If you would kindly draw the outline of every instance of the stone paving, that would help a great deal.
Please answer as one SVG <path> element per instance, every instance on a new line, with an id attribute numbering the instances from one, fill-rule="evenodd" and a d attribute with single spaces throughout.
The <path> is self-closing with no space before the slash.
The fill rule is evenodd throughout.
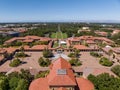
<path id="1" fill-rule="evenodd" d="M 13 71 L 20 71 L 23 67 L 23 69 L 36 70 L 34 71 L 39 72 L 41 69 L 42 71 L 46 70 L 46 68 L 40 67 L 38 63 L 38 59 L 42 56 L 42 53 L 40 52 L 25 52 L 26 54 L 31 55 L 30 57 L 22 58 L 21 59 L 22 62 L 23 60 L 24 64 L 19 65 L 21 66 L 15 67 L 11 67 L 9 66 L 10 60 L 6 61 L 5 63 L 0 66 L 0 72 L 9 72 L 9 73 Z"/>
<path id="2" fill-rule="evenodd" d="M 89 74 L 92 74 L 97 75 L 105 72 L 115 76 L 110 70 L 111 67 L 106 67 L 99 64 L 99 59 L 94 57 L 89 54 L 89 52 L 81 52 L 81 54 L 80 58 L 79 58 L 82 63 L 82 66 L 77 67 L 73 67 L 73 69 L 77 72 L 81 72 L 85 73 L 83 74 L 86 78 Z M 7 72 L 7 74 L 8 74 L 14 71 L 19 71 L 23 68 L 24 69 L 28 69 L 34 74 L 38 73 L 40 71 L 44 71 L 50 69 L 47 67 L 40 67 L 38 63 L 38 60 L 41 56 L 42 58 L 42 52 L 24 52 L 32 56 L 29 57 L 23 58 L 20 59 L 25 63 L 17 67 L 13 67 L 15 68 L 9 66 L 10 60 L 6 61 L 5 63 L 0 66 L 0 72 Z M 55 55 L 54 59 L 56 59 L 60 56 L 61 56 L 66 59 L 69 60 L 70 58 L 66 56 L 70 53 L 68 52 L 64 52 L 64 53 L 60 55 L 55 53 Z M 114 63 L 114 65 L 120 64 L 118 63 Z"/>
<path id="3" fill-rule="evenodd" d="M 108 74 L 116 76 L 110 69 L 112 68 L 110 67 L 103 66 L 99 64 L 99 58 L 94 58 L 96 57 L 91 56 L 89 52 L 81 52 L 81 55 L 79 59 L 80 59 L 81 62 L 82 60 L 82 66 L 78 67 L 73 67 L 76 72 L 83 72 L 83 74 L 86 78 L 89 74 L 99 75 L 97 74 L 106 73 L 110 73 Z M 114 63 L 114 65 L 117 65 L 119 63 Z"/>

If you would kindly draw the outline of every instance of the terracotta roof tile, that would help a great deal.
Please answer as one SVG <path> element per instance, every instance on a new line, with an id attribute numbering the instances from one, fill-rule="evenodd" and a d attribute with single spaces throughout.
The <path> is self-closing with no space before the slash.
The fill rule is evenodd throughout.
<path id="1" fill-rule="evenodd" d="M 26 39 L 21 42 L 26 42 L 30 43 L 34 41 L 33 39 Z"/>
<path id="2" fill-rule="evenodd" d="M 49 86 L 48 83 L 47 78 L 41 78 L 34 80 L 30 85 L 29 90 L 49 90 Z"/>
<path id="3" fill-rule="evenodd" d="M 3 48 L 8 51 L 7 52 L 7 53 L 11 53 L 10 54 L 15 52 L 18 48 L 10 47 L 8 48 Z"/>
<path id="4" fill-rule="evenodd" d="M 36 80 L 33 81 L 30 85 L 29 90 L 50 90 L 50 88 L 48 87 L 57 86 L 58 87 L 57 90 L 67 90 L 67 89 L 63 87 L 70 86 L 77 86 L 77 83 L 79 88 L 78 90 L 93 90 L 94 88 L 94 86 L 90 81 L 83 78 L 75 78 L 75 77 L 71 68 L 71 66 L 66 60 L 61 57 L 55 61 L 51 66 L 50 72 L 48 76 L 44 78 L 40 78 Z M 62 75 L 60 71 L 59 73 L 56 71 L 60 69 L 65 70 L 66 70 L 66 72 L 62 72 Z"/>
<path id="5" fill-rule="evenodd" d="M 46 46 L 48 45 L 36 45 L 34 46 L 30 49 L 39 50 L 43 50 L 48 47 Z"/>
<path id="6" fill-rule="evenodd" d="M 86 50 L 90 49 L 90 48 L 83 45 L 74 45 L 73 47 L 80 50 L 84 50 L 82 49 Z"/>
<path id="7" fill-rule="evenodd" d="M 5 49 L 1 48 L 0 49 L 0 54 L 3 54 L 7 52 Z"/>
<path id="8" fill-rule="evenodd" d="M 61 57 L 59 59 L 54 62 L 51 70 L 49 75 L 47 76 L 49 85 L 52 86 L 62 85 L 63 86 L 67 85 L 71 85 L 75 86 L 76 84 L 75 78 L 73 72 L 71 68 L 71 65 L 65 60 Z M 66 74 L 64 75 L 60 75 L 56 72 L 60 69 L 65 69 L 66 70 Z"/>
<path id="9" fill-rule="evenodd" d="M 76 78 L 79 89 L 80 90 L 94 90 L 94 86 L 89 80 L 82 78 Z"/>

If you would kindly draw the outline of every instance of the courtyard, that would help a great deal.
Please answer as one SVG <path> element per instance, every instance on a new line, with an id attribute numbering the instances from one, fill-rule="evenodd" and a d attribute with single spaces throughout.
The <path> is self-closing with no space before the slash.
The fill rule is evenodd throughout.
<path id="1" fill-rule="evenodd" d="M 7 74 L 8 74 L 15 71 L 20 71 L 22 69 L 27 69 L 31 71 L 31 73 L 36 74 L 40 71 L 44 71 L 49 69 L 49 67 L 41 67 L 38 62 L 38 60 L 41 56 L 42 58 L 42 52 L 38 51 L 40 52 L 24 52 L 29 55 L 30 55 L 30 57 L 22 58 L 20 58 L 23 63 L 17 67 L 10 67 L 9 65 L 11 61 L 9 60 L 5 62 L 5 63 L 0 66 L 0 72 L 7 72 Z M 115 76 L 110 69 L 112 68 L 110 67 L 106 67 L 99 64 L 99 59 L 92 56 L 91 56 L 89 52 L 80 52 L 80 56 L 79 59 L 82 63 L 82 65 L 81 66 L 73 67 L 74 71 L 77 72 L 83 72 L 83 76 L 86 77 L 90 74 L 99 75 L 97 74 L 105 73 L 105 72 Z M 71 60 L 70 59 L 67 55 L 69 54 L 69 52 L 66 52 L 66 51 L 61 54 L 57 54 L 57 52 L 54 52 L 54 57 L 50 59 L 54 61 L 55 60 L 60 57 L 62 57 L 67 60 Z M 117 62 L 113 64 L 115 65 L 119 63 L 117 63 Z"/>

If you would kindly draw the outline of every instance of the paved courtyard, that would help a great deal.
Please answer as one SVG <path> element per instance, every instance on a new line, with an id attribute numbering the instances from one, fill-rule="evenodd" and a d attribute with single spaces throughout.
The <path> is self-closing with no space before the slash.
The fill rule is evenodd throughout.
<path id="1" fill-rule="evenodd" d="M 89 74 L 99 75 L 97 74 L 106 73 L 110 73 L 108 74 L 116 76 L 111 70 L 110 71 L 111 67 L 101 66 L 103 65 L 99 64 L 99 58 L 94 58 L 96 57 L 91 56 L 89 52 L 81 52 L 81 55 L 79 59 L 80 59 L 81 62 L 82 60 L 82 66 L 76 67 L 74 67 L 74 70 L 77 72 L 83 72 L 83 74 L 86 78 Z M 115 62 L 114 64 L 116 64 Z"/>
<path id="2" fill-rule="evenodd" d="M 40 67 L 38 63 L 38 60 L 41 56 L 42 58 L 42 52 L 24 52 L 29 55 L 30 55 L 30 57 L 22 58 L 21 57 L 21 61 L 25 62 L 24 63 L 17 67 L 11 67 L 9 66 L 10 60 L 6 61 L 5 63 L 0 66 L 0 72 L 7 72 L 7 74 L 8 74 L 14 71 L 19 71 L 23 68 L 24 69 L 28 69 L 34 74 L 38 73 L 40 71 L 44 71 L 50 69 L 47 67 Z M 105 72 L 110 74 L 113 75 L 114 75 L 110 70 L 111 67 L 106 67 L 99 64 L 99 59 L 94 57 L 89 54 L 89 52 L 81 52 L 81 54 L 80 58 L 79 58 L 82 63 L 82 66 L 77 67 L 73 67 L 73 69 L 77 72 L 81 72 L 85 73 L 83 74 L 86 78 L 89 74 L 92 74 L 97 75 Z M 51 59 L 54 60 L 60 57 L 60 56 L 68 60 L 69 58 L 70 60 L 70 58 L 66 56 L 70 53 L 68 52 L 64 52 L 64 53 L 60 55 L 55 53 L 54 52 L 55 57 Z M 116 62 L 115 65 L 117 64 Z"/>
<path id="3" fill-rule="evenodd" d="M 38 59 L 42 56 L 42 52 L 24 52 L 29 55 L 30 55 L 30 57 L 22 58 L 21 57 L 21 61 L 23 61 L 23 64 L 19 65 L 21 66 L 15 67 L 11 67 L 9 66 L 10 60 L 6 61 L 5 63 L 0 66 L 0 72 L 8 72 L 9 73 L 15 71 L 19 71 L 23 68 L 24 69 L 28 69 L 32 71 L 34 72 L 32 73 L 36 72 L 36 73 L 40 71 L 40 70 L 44 70 L 43 71 L 49 68 L 44 68 L 39 66 L 38 61 Z"/>

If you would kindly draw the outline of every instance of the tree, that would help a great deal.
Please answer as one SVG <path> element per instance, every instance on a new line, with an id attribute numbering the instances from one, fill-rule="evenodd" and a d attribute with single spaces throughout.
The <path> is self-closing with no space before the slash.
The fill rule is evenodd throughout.
<path id="1" fill-rule="evenodd" d="M 17 88 L 18 84 L 18 83 L 20 79 L 16 77 L 12 77 L 9 81 L 10 90 L 15 90 Z"/>
<path id="2" fill-rule="evenodd" d="M 102 55 L 98 53 L 94 52 L 90 52 L 90 55 L 95 57 L 100 58 Z"/>
<path id="3" fill-rule="evenodd" d="M 52 62 L 48 59 L 45 59 L 41 57 L 40 58 L 38 61 L 39 65 L 43 67 L 48 67 L 51 63 Z"/>
<path id="4" fill-rule="evenodd" d="M 104 73 L 97 76 L 91 75 L 88 76 L 88 78 L 94 85 L 95 87 L 95 90 L 120 90 L 120 79 L 119 78 L 115 78 L 115 77 L 106 73 Z"/>
<path id="5" fill-rule="evenodd" d="M 120 65 L 117 65 L 111 68 L 111 70 L 112 72 L 116 74 L 116 75 L 120 77 Z"/>
<path id="6" fill-rule="evenodd" d="M 80 59 L 72 59 L 68 62 L 73 66 L 78 66 L 82 65 L 80 61 L 78 60 Z"/>
<path id="7" fill-rule="evenodd" d="M 12 62 L 11 61 L 9 65 L 12 67 L 16 67 L 20 65 L 21 63 L 20 59 L 16 58 L 18 59 L 14 59 Z"/>
<path id="8" fill-rule="evenodd" d="M 41 71 L 43 72 L 39 72 L 35 77 L 35 79 L 39 78 L 43 78 L 47 76 L 49 73 L 49 71 Z"/>
<path id="9" fill-rule="evenodd" d="M 111 66 L 113 65 L 113 62 L 108 59 L 109 58 L 103 57 L 102 57 L 99 62 L 101 65 L 110 67 Z"/>
<path id="10" fill-rule="evenodd" d="M 18 52 L 20 53 L 16 53 L 15 56 L 15 57 L 19 58 L 23 58 L 29 56 L 23 52 Z"/>
<path id="11" fill-rule="evenodd" d="M 33 77 L 30 72 L 31 71 L 27 70 L 21 69 L 21 73 L 18 75 L 20 75 L 20 79 L 21 78 L 28 81 L 29 84 L 32 80 L 33 78 Z"/>
<path id="12" fill-rule="evenodd" d="M 8 80 L 5 76 L 1 76 L 3 77 L 0 77 L 0 90 L 8 90 L 9 86 L 8 84 Z"/>
<path id="13" fill-rule="evenodd" d="M 53 55 L 52 51 L 48 50 L 49 49 L 44 49 L 43 54 L 43 55 L 45 58 L 49 58 L 53 56 Z"/>
<path id="14" fill-rule="evenodd" d="M 113 35 L 111 38 L 116 44 L 120 45 L 120 33 Z"/>
<path id="15" fill-rule="evenodd" d="M 22 79 L 20 80 L 19 80 L 18 84 L 15 90 L 28 90 L 28 82 L 26 80 Z"/>

